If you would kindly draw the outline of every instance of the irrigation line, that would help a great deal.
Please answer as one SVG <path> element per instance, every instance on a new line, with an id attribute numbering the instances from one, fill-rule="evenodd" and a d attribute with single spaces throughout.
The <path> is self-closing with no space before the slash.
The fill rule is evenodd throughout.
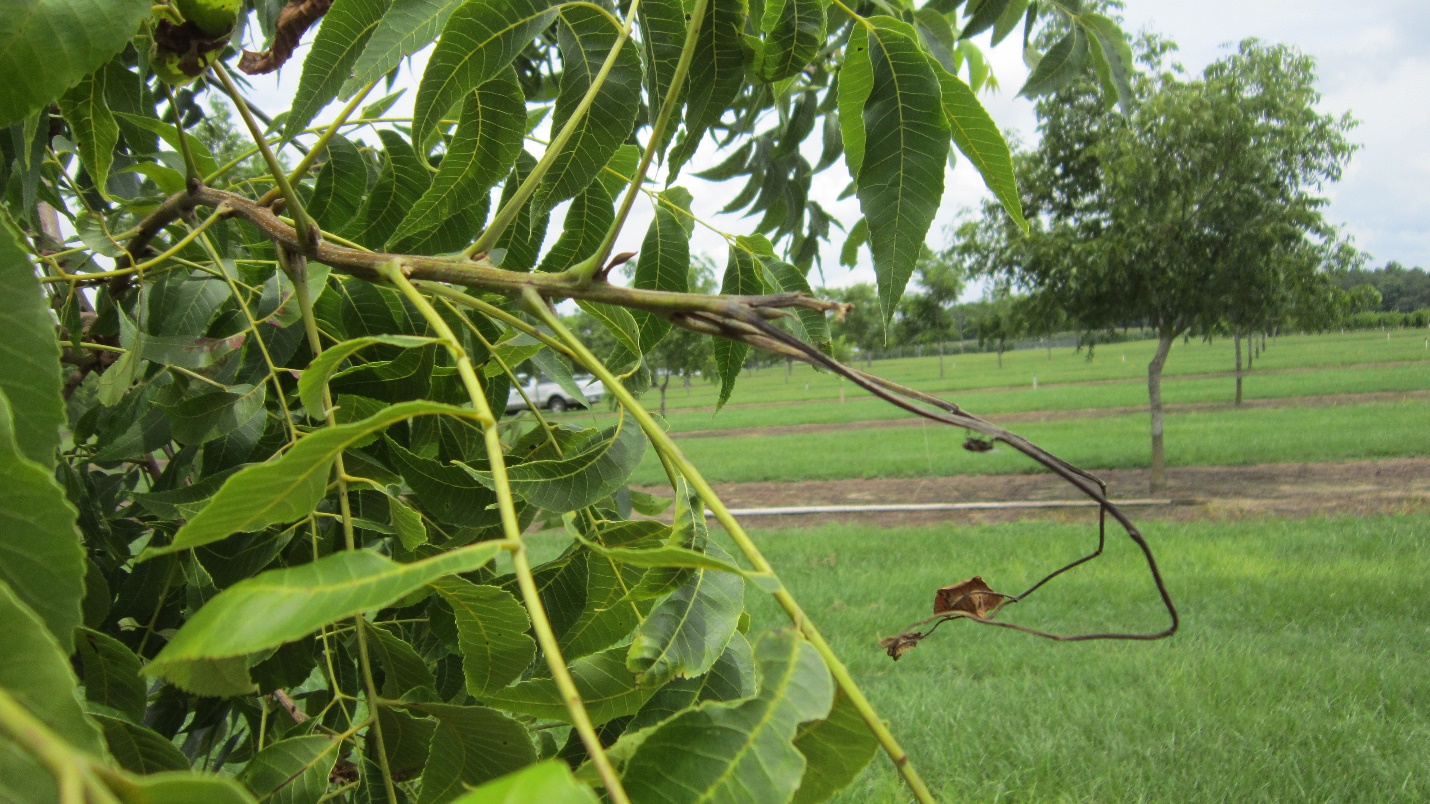
<path id="1" fill-rule="evenodd" d="M 729 509 L 734 516 L 785 516 L 800 515 L 909 512 L 995 510 L 1074 508 L 1101 507 L 1102 503 L 1095 500 L 1056 500 L 1052 501 L 1008 501 L 986 502 L 840 505 L 791 506 L 760 508 Z M 1169 506 L 1201 505 L 1203 501 L 1195 499 L 1133 499 L 1114 501 L 1118 507 Z M 707 509 L 706 518 L 714 517 L 714 513 Z"/>

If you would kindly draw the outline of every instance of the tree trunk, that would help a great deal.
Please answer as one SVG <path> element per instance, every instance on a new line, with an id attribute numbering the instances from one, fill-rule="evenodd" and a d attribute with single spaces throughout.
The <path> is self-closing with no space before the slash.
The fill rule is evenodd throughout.
<path id="1" fill-rule="evenodd" d="M 666 414 L 666 405 L 667 391 L 670 381 L 670 374 L 666 373 L 662 382 L 659 387 L 660 395 L 659 414 L 663 419 Z"/>
<path id="2" fill-rule="evenodd" d="M 1152 447 L 1150 481 L 1150 491 L 1155 493 L 1161 491 L 1165 486 L 1166 479 L 1164 441 L 1164 423 L 1161 387 L 1162 372 L 1175 336 L 1171 333 L 1165 331 L 1159 338 L 1157 349 L 1148 366 L 1148 381 L 1151 427 L 1151 443 Z"/>
<path id="3" fill-rule="evenodd" d="M 1239 333 L 1235 333 L 1233 337 L 1235 346 L 1235 405 L 1241 405 L 1243 400 L 1243 378 L 1242 355 L 1242 338 Z"/>
<path id="4" fill-rule="evenodd" d="M 944 343 L 941 339 L 938 345 L 939 345 L 939 375 L 940 379 L 943 379 L 945 375 L 945 369 L 944 360 L 945 354 Z"/>

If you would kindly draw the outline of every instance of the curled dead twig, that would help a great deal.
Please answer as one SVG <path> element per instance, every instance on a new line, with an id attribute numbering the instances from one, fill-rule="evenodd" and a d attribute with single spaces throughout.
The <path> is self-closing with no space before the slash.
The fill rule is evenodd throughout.
<path id="1" fill-rule="evenodd" d="M 238 65 L 239 69 L 249 75 L 267 74 L 278 70 L 290 58 L 307 30 L 327 13 L 334 0 L 289 0 L 276 20 L 273 41 L 268 50 L 261 52 L 244 51 Z"/>

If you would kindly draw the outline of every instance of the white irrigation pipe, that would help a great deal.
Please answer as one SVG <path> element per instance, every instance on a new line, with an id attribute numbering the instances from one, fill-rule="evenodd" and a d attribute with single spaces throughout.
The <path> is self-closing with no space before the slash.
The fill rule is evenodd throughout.
<path id="1" fill-rule="evenodd" d="M 1092 500 L 1069 500 L 1065 501 L 1033 501 L 897 504 L 795 506 L 760 508 L 730 509 L 730 513 L 735 516 L 770 516 L 869 513 L 1029 509 L 1096 507 L 1100 504 Z M 1200 503 L 1196 500 L 1152 499 L 1114 500 L 1121 507 L 1142 506 L 1193 505 Z M 707 510 L 705 515 L 712 518 L 713 512 Z"/>

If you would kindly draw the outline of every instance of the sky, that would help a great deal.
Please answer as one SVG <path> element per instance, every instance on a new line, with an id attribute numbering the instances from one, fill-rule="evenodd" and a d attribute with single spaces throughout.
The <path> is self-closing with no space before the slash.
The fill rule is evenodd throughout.
<path id="1" fill-rule="evenodd" d="M 1322 189 L 1329 200 L 1327 220 L 1342 227 L 1377 267 L 1390 260 L 1430 268 L 1430 107 L 1430 49 L 1430 3 L 1425 0 L 1374 0 L 1358 3 L 1305 0 L 1126 0 L 1125 27 L 1131 34 L 1145 29 L 1170 36 L 1181 47 L 1175 59 L 1195 74 L 1249 37 L 1294 45 L 1317 59 L 1321 112 L 1339 115 L 1348 111 L 1359 123 L 1349 137 L 1359 145 L 1340 182 Z M 985 52 L 1001 89 L 983 94 L 982 101 L 998 126 L 1028 145 L 1037 141 L 1033 102 L 1014 95 L 1027 77 L 1016 36 Z M 741 179 L 718 185 L 688 175 L 725 158 L 707 142 L 678 181 L 694 193 L 693 211 L 714 228 L 733 234 L 747 233 L 757 220 L 718 213 L 743 186 Z M 963 159 L 946 173 L 943 202 L 927 242 L 936 248 L 950 244 L 950 227 L 962 210 L 976 208 L 989 194 L 975 169 Z M 842 160 L 815 177 L 810 196 L 848 228 L 861 216 L 856 199 L 836 200 L 850 179 Z M 838 286 L 874 279 L 867 248 L 853 270 L 838 265 L 843 236 L 837 229 L 823 252 L 823 284 Z M 296 87 L 299 73 L 293 68 L 275 76 L 252 78 L 254 100 L 264 109 L 282 110 Z M 615 249 L 637 251 L 652 214 L 649 204 L 638 201 Z M 723 265 L 727 251 L 724 236 L 705 226 L 696 226 L 691 252 L 707 254 Z M 395 112 L 409 112 L 415 84 L 408 69 L 400 81 L 411 87 Z M 559 233 L 559 207 L 548 235 L 548 246 Z M 817 132 L 807 144 L 814 162 L 820 149 Z M 420 75 L 426 54 L 419 54 L 410 65 Z M 334 104 L 320 120 L 331 116 L 339 104 Z M 292 63 L 296 65 L 307 50 L 303 48 Z M 974 40 L 986 47 L 986 35 Z"/>

